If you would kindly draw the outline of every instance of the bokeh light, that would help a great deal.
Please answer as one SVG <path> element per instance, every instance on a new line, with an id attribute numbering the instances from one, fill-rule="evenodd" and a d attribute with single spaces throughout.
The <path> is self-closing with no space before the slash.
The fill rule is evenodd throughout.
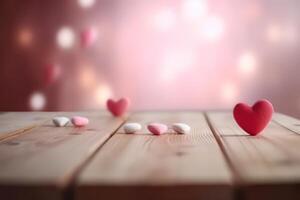
<path id="1" fill-rule="evenodd" d="M 268 40 L 273 43 L 279 43 L 282 38 L 282 30 L 280 26 L 278 25 L 272 24 L 267 27 L 267 32 L 266 32 Z"/>
<path id="2" fill-rule="evenodd" d="M 84 8 L 88 8 L 92 7 L 95 3 L 95 0 L 78 0 L 78 4 L 82 7 Z"/>
<path id="3" fill-rule="evenodd" d="M 103 83 L 98 85 L 95 91 L 95 98 L 97 105 L 101 106 L 103 108 L 106 104 L 107 99 L 111 98 L 113 94 L 112 93 L 111 89 L 110 88 L 107 84 L 103 84 Z"/>
<path id="4" fill-rule="evenodd" d="M 163 9 L 154 14 L 152 21 L 153 24 L 156 30 L 163 32 L 168 31 L 173 28 L 176 22 L 176 16 L 175 12 L 171 9 Z"/>
<path id="5" fill-rule="evenodd" d="M 8 10 L 3 15 L 4 19 L 1 34 L 2 42 L 0 55 L 0 82 L 3 87 L 0 100 L 0 109 L 5 110 L 39 110 L 70 110 L 99 109 L 103 104 L 105 98 L 112 95 L 129 97 L 134 104 L 132 108 L 137 110 L 154 109 L 200 109 L 231 108 L 237 100 L 248 102 L 261 98 L 269 99 L 275 105 L 277 111 L 300 117 L 300 112 L 295 109 L 298 105 L 294 99 L 300 84 L 298 79 L 300 59 L 298 55 L 300 22 L 299 13 L 300 5 L 295 1 L 282 2 L 274 0 L 264 2 L 257 0 L 218 1 L 202 0 L 169 0 L 135 1 L 125 0 L 119 1 L 73 0 L 63 3 L 56 0 L 41 5 L 36 2 L 18 1 L 6 5 L 10 0 L 2 0 L 0 6 Z M 41 95 L 34 99 L 44 99 L 44 106 L 31 106 L 29 95 L 37 92 Z M 288 104 L 282 100 L 282 96 L 292 100 Z M 58 63 L 60 71 L 56 67 Z"/>
<path id="6" fill-rule="evenodd" d="M 73 30 L 69 27 L 62 27 L 62 28 L 58 30 L 56 40 L 57 38 L 57 42 L 58 46 L 64 49 L 68 49 L 72 47 L 74 45 L 75 39 L 75 34 Z"/>
<path id="7" fill-rule="evenodd" d="M 285 34 L 285 39 L 288 43 L 292 44 L 296 44 L 297 41 L 299 36 L 298 37 L 298 32 L 295 25 L 290 25 L 286 27 Z"/>
<path id="8" fill-rule="evenodd" d="M 97 27 L 92 26 L 90 27 L 89 27 L 83 30 L 80 35 L 81 43 L 81 47 L 86 48 L 92 46 L 95 42 L 97 38 L 98 34 L 98 32 L 96 28 Z"/>
<path id="9" fill-rule="evenodd" d="M 47 86 L 48 86 L 52 84 L 58 80 L 62 75 L 62 69 L 60 65 L 53 63 L 48 63 L 50 64 L 46 64 L 44 68 L 44 75 L 43 79 L 46 87 Z"/>
<path id="10" fill-rule="evenodd" d="M 255 71 L 257 67 L 257 59 L 254 54 L 250 51 L 248 52 L 246 52 L 241 55 L 238 60 L 238 69 L 241 74 L 245 76 L 249 76 L 253 74 Z"/>
<path id="11" fill-rule="evenodd" d="M 179 52 L 170 51 L 163 57 L 161 66 L 160 70 L 161 72 L 161 76 L 162 80 L 168 81 L 172 81 L 186 71 L 187 71 L 195 64 L 196 60 L 196 56 L 190 51 L 177 51 Z"/>
<path id="12" fill-rule="evenodd" d="M 28 47 L 32 44 L 33 38 L 33 33 L 31 29 L 27 28 L 21 28 L 18 32 L 17 36 L 17 40 L 20 46 L 24 47 Z"/>
<path id="13" fill-rule="evenodd" d="M 189 22 L 196 22 L 202 18 L 208 13 L 207 8 L 206 1 L 202 0 L 187 0 L 183 1 L 182 9 L 182 13 L 185 20 Z"/>
<path id="14" fill-rule="evenodd" d="M 232 104 L 237 100 L 238 94 L 238 90 L 237 85 L 232 82 L 224 82 L 226 83 L 222 84 L 221 91 L 221 98 L 225 104 Z"/>
<path id="15" fill-rule="evenodd" d="M 206 19 L 205 20 L 203 26 L 201 27 L 202 35 L 203 39 L 211 42 L 215 42 L 219 41 L 222 37 L 224 33 L 225 29 L 225 25 L 223 21 L 220 17 L 215 16 L 211 16 Z"/>
<path id="16" fill-rule="evenodd" d="M 31 109 L 35 111 L 37 111 L 41 110 L 45 107 L 46 103 L 46 98 L 44 94 L 40 92 L 35 92 L 33 93 L 32 93 L 29 99 L 29 104 Z"/>
<path id="17" fill-rule="evenodd" d="M 93 71 L 93 67 L 89 65 L 82 65 L 84 66 L 80 66 L 79 79 L 79 83 L 82 88 L 82 89 L 86 90 L 92 88 L 96 85 L 97 81 L 97 77 L 94 70 Z"/>

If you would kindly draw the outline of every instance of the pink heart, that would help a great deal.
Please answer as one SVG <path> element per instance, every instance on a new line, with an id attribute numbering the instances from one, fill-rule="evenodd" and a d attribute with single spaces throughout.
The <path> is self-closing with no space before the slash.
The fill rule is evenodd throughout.
<path id="1" fill-rule="evenodd" d="M 159 123 L 152 123 L 147 126 L 147 127 L 150 132 L 154 135 L 160 135 L 164 133 L 168 130 L 168 127 L 166 125 Z"/>
<path id="2" fill-rule="evenodd" d="M 90 47 L 96 40 L 97 36 L 97 32 L 94 27 L 91 27 L 87 28 L 88 29 L 82 31 L 80 37 L 81 35 L 81 47 L 84 48 Z"/>
<path id="3" fill-rule="evenodd" d="M 86 126 L 89 122 L 88 118 L 77 116 L 73 116 L 75 117 L 72 117 L 71 121 L 73 125 L 77 127 L 81 127 Z"/>
<path id="4" fill-rule="evenodd" d="M 255 103 L 252 107 L 247 105 L 248 104 L 240 103 L 235 106 L 233 113 L 234 117 L 234 118 L 239 126 L 245 131 L 251 135 L 254 136 L 256 135 L 264 129 L 268 124 L 272 117 L 273 110 L 273 106 L 272 105 L 269 101 L 265 100 L 260 100 Z"/>
<path id="5" fill-rule="evenodd" d="M 121 116 L 127 111 L 129 104 L 129 99 L 125 98 L 122 98 L 117 101 L 111 100 L 113 99 L 108 99 L 107 103 L 107 107 L 110 112 L 115 116 L 117 116 L 115 117 Z"/>

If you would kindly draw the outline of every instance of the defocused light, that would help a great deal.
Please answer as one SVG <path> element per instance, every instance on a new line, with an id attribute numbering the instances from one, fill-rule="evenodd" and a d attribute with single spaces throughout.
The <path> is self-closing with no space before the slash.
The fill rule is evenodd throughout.
<path id="1" fill-rule="evenodd" d="M 58 32 L 56 37 L 58 45 L 62 48 L 67 49 L 72 47 L 74 43 L 75 39 L 75 35 L 72 29 L 68 27 L 62 27 Z"/>
<path id="2" fill-rule="evenodd" d="M 161 78 L 164 80 L 168 81 L 172 80 L 177 77 L 176 76 L 180 74 L 185 70 L 187 70 L 195 64 L 196 60 L 196 58 L 193 52 L 186 51 L 181 51 L 179 52 L 170 52 L 163 57 L 161 68 Z"/>
<path id="3" fill-rule="evenodd" d="M 285 31 L 285 35 L 284 35 L 287 42 L 292 43 L 296 42 L 298 37 L 298 35 L 295 25 L 291 25 L 287 27 Z"/>
<path id="4" fill-rule="evenodd" d="M 162 64 L 164 68 L 171 68 L 175 70 L 177 70 L 186 69 L 190 67 L 194 64 L 195 60 L 194 54 L 191 52 L 176 52 L 178 53 L 171 52 L 164 57 L 163 62 Z"/>
<path id="5" fill-rule="evenodd" d="M 81 47 L 84 48 L 90 47 L 95 42 L 97 38 L 98 33 L 95 27 L 89 27 L 87 28 L 81 32 L 80 39 L 81 39 L 80 43 L 81 41 Z"/>
<path id="6" fill-rule="evenodd" d="M 47 64 L 44 68 L 44 82 L 46 86 L 53 84 L 53 83 L 59 79 L 62 74 L 62 70 L 60 66 L 59 65 L 50 63 L 51 64 Z"/>
<path id="7" fill-rule="evenodd" d="M 170 9 L 165 9 L 167 10 L 163 10 L 157 13 L 156 14 L 154 17 L 153 22 L 156 29 L 163 32 L 166 31 L 170 30 L 174 25 L 176 21 L 176 16 L 174 12 Z"/>
<path id="8" fill-rule="evenodd" d="M 89 89 L 95 86 L 97 79 L 95 75 L 95 73 L 90 66 L 83 66 L 81 71 L 80 74 L 79 78 L 80 84 L 84 89 Z"/>
<path id="9" fill-rule="evenodd" d="M 231 103 L 236 100 L 238 92 L 236 85 L 231 82 L 230 82 L 223 84 L 221 90 L 222 99 L 226 102 Z"/>
<path id="10" fill-rule="evenodd" d="M 33 38 L 33 34 L 31 30 L 27 28 L 23 28 L 19 30 L 17 37 L 18 42 L 20 46 L 27 47 L 31 45 L 32 43 Z"/>
<path id="11" fill-rule="evenodd" d="M 96 0 L 78 0 L 79 5 L 84 8 L 88 8 L 94 5 L 95 1 Z"/>
<path id="12" fill-rule="evenodd" d="M 257 65 L 257 61 L 255 56 L 250 52 L 245 52 L 247 53 L 242 54 L 239 59 L 238 62 L 238 69 L 240 73 L 244 75 L 248 75 L 253 74 L 256 69 Z"/>
<path id="13" fill-rule="evenodd" d="M 207 13 L 207 6 L 205 1 L 203 0 L 184 0 L 182 10 L 184 18 L 189 21 L 193 21 L 198 20 L 202 17 Z"/>
<path id="14" fill-rule="evenodd" d="M 224 23 L 222 19 L 218 17 L 212 16 L 214 17 L 210 17 L 205 20 L 203 25 L 201 29 L 202 31 L 202 35 L 204 39 L 213 42 L 218 41 L 223 36 L 224 30 Z"/>
<path id="15" fill-rule="evenodd" d="M 107 99 L 112 97 L 112 92 L 108 85 L 104 84 L 101 84 L 96 88 L 95 93 L 95 99 L 98 105 L 103 106 L 106 104 Z"/>
<path id="16" fill-rule="evenodd" d="M 241 9 L 241 10 L 243 14 L 246 18 L 247 21 L 253 22 L 258 20 L 261 16 L 264 11 L 262 7 L 262 5 L 261 1 L 249 1 L 242 4 L 244 5 L 244 9 Z"/>
<path id="17" fill-rule="evenodd" d="M 267 38 L 270 42 L 275 43 L 280 43 L 278 42 L 287 43 L 293 43 L 297 41 L 297 31 L 294 25 L 284 26 L 275 25 L 271 25 L 267 27 Z"/>
<path id="18" fill-rule="evenodd" d="M 36 111 L 41 110 L 45 107 L 46 102 L 46 98 L 45 98 L 44 94 L 43 94 L 39 92 L 34 92 L 30 97 L 30 107 L 31 109 Z"/>
<path id="19" fill-rule="evenodd" d="M 281 26 L 275 25 L 269 25 L 267 28 L 267 32 L 266 32 L 268 40 L 271 42 L 275 43 L 279 42 L 282 38 L 282 31 L 280 27 Z"/>

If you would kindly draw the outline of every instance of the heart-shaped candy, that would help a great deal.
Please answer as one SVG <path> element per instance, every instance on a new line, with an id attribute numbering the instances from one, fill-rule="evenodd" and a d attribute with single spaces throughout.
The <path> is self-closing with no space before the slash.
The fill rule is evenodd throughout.
<path id="1" fill-rule="evenodd" d="M 54 117 L 52 120 L 55 126 L 60 127 L 66 126 L 69 122 L 70 121 L 69 118 L 65 117 Z"/>
<path id="2" fill-rule="evenodd" d="M 73 117 L 72 117 L 71 121 L 74 126 L 78 127 L 82 127 L 88 125 L 89 121 L 89 119 L 84 117 L 79 116 L 75 116 Z"/>
<path id="3" fill-rule="evenodd" d="M 160 135 L 165 133 L 166 131 L 167 133 L 168 128 L 165 124 L 157 123 L 152 123 L 147 126 L 147 127 L 150 132 L 154 135 Z"/>
<path id="4" fill-rule="evenodd" d="M 188 134 L 190 132 L 191 128 L 189 125 L 182 123 L 176 123 L 172 124 L 172 129 L 176 132 L 180 134 Z"/>
<path id="5" fill-rule="evenodd" d="M 268 124 L 272 117 L 273 111 L 273 107 L 271 103 L 269 101 L 265 100 L 261 100 L 259 101 L 258 101 L 251 107 L 246 104 L 242 103 L 237 104 L 234 108 L 233 114 L 235 120 L 240 127 L 245 131 L 251 135 L 254 136 L 261 132 Z"/>
<path id="6" fill-rule="evenodd" d="M 127 111 L 129 104 L 129 100 L 126 98 L 122 98 L 117 101 L 111 100 L 113 99 L 108 99 L 107 103 L 107 107 L 110 112 L 115 116 L 117 116 L 115 117 L 121 116 Z"/>
<path id="7" fill-rule="evenodd" d="M 129 133 L 134 133 L 142 129 L 142 126 L 138 123 L 126 123 L 123 127 L 123 128 L 125 132 L 126 133 L 131 134 Z"/>

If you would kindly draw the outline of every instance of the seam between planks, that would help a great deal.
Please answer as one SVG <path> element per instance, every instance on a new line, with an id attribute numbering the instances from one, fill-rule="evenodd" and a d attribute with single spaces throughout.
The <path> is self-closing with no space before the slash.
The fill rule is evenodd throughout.
<path id="1" fill-rule="evenodd" d="M 97 147 L 95 149 L 90 155 L 88 155 L 86 159 L 85 159 L 72 170 L 66 175 L 63 177 L 60 183 L 61 188 L 63 188 L 63 192 L 64 200 L 72 200 L 74 199 L 75 191 L 76 179 L 82 170 L 84 170 L 85 166 L 87 166 L 94 157 L 103 147 L 118 131 L 124 124 L 128 119 L 129 117 L 123 121 L 109 136 Z"/>
<path id="2" fill-rule="evenodd" d="M 48 121 L 49 120 L 44 120 L 46 121 L 41 122 L 38 124 L 37 124 L 23 128 L 18 129 L 14 131 L 8 132 L 3 136 L 0 137 L 0 142 L 2 142 L 16 137 L 20 136 L 24 134 L 26 134 L 35 128 L 42 126 L 42 125 Z"/>
<path id="3" fill-rule="evenodd" d="M 218 132 L 214 127 L 208 116 L 206 112 L 204 112 L 204 116 L 207 123 L 221 151 L 231 172 L 233 175 L 233 183 L 234 185 L 241 182 L 241 179 L 228 154 L 225 148 L 224 142 L 222 141 L 221 137 L 218 133 Z"/>
<path id="4" fill-rule="evenodd" d="M 224 143 L 221 138 L 221 137 L 217 132 L 217 131 L 214 127 L 207 114 L 207 112 L 203 112 L 205 119 L 221 151 L 224 157 L 230 171 L 232 175 L 233 189 L 233 200 L 236 200 L 243 199 L 242 195 L 242 191 L 239 185 L 241 183 L 241 179 L 229 156 L 225 148 Z"/>

